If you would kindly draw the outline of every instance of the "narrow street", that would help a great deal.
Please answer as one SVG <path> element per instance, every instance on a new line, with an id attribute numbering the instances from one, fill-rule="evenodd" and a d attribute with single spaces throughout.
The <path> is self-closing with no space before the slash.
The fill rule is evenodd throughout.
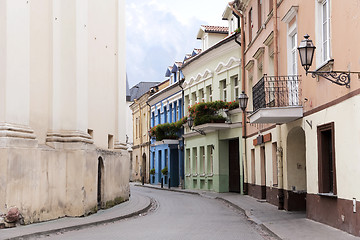
<path id="1" fill-rule="evenodd" d="M 260 228 L 254 224 L 251 224 L 241 212 L 228 206 L 223 202 L 219 200 L 183 193 L 172 192 L 132 186 L 131 189 L 132 194 L 141 194 L 155 199 L 157 204 L 150 212 L 144 215 L 103 225 L 80 230 L 50 235 L 42 238 L 47 239 L 154 239 L 158 240 L 165 239 L 194 239 L 198 240 L 221 239 L 272 239 L 269 235 Z"/>

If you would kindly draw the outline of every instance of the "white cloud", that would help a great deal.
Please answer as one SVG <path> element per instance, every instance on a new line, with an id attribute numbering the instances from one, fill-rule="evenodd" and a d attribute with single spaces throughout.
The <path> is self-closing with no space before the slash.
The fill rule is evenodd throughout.
<path id="1" fill-rule="evenodd" d="M 127 0 L 126 10 L 127 30 L 127 69 L 129 80 L 129 85 L 132 86 L 141 81 L 163 81 L 167 66 L 172 65 L 176 61 L 182 61 L 186 53 L 190 53 L 193 48 L 201 46 L 195 38 L 201 24 L 206 24 L 219 25 L 223 11 L 228 1 L 220 0 L 184 0 L 180 1 L 172 0 Z M 214 19 L 218 19 L 216 24 Z"/>

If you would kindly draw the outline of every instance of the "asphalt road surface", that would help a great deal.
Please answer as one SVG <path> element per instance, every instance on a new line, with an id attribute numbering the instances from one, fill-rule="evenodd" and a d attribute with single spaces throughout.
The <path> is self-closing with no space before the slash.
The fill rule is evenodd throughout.
<path id="1" fill-rule="evenodd" d="M 248 221 L 242 213 L 219 200 L 183 193 L 172 192 L 133 186 L 131 188 L 132 194 L 141 194 L 152 198 L 156 200 L 156 205 L 146 214 L 132 218 L 123 220 L 116 222 L 74 231 L 55 234 L 43 237 L 41 239 L 70 239 L 83 240 L 99 239 L 103 240 L 112 239 L 124 239 L 135 240 L 139 239 L 154 240 L 171 240 L 180 239 L 208 240 L 217 239 L 221 240 L 242 239 L 256 240 L 259 239 L 272 239 L 270 235 L 255 224 Z"/>

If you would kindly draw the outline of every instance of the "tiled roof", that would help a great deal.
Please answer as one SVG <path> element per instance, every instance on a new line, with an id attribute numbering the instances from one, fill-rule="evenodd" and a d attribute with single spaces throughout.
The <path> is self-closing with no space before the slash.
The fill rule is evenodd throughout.
<path id="1" fill-rule="evenodd" d="M 228 27 L 219 26 L 215 26 L 201 25 L 201 27 L 203 27 L 205 32 L 210 33 L 222 33 L 227 34 L 229 29 Z"/>

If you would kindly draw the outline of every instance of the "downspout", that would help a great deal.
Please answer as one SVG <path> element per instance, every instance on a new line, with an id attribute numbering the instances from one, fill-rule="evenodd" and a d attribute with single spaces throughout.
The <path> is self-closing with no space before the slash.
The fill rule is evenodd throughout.
<path id="1" fill-rule="evenodd" d="M 240 44 L 237 39 L 237 36 L 235 36 L 235 40 L 241 47 L 241 73 L 242 91 L 246 93 L 245 78 L 245 41 L 244 20 L 244 15 L 234 8 L 234 2 L 230 2 L 229 5 L 232 10 L 235 14 L 235 15 L 238 19 L 240 16 L 241 32 L 241 36 Z M 242 167 L 242 171 L 244 178 L 243 180 L 239 180 L 244 182 L 240 185 L 242 186 L 241 192 L 242 194 L 246 194 L 248 193 L 247 189 L 247 185 L 244 183 L 248 183 L 247 162 L 246 141 L 246 112 L 245 110 L 242 114 L 242 147 L 243 151 L 242 156 L 243 161 L 242 162 L 243 166 Z"/>
<path id="2" fill-rule="evenodd" d="M 282 142 L 281 129 L 281 125 L 277 124 L 276 127 L 279 146 L 278 144 L 277 148 L 277 152 L 278 172 L 278 196 L 279 202 L 278 209 L 280 210 L 284 209 L 284 193 L 283 164 L 283 151 Z M 279 74 L 278 69 L 278 26 L 277 22 L 278 17 L 277 12 L 277 0 L 273 0 L 273 14 L 274 22 L 273 20 L 274 42 L 274 71 L 275 79 L 278 79 Z M 278 86 L 278 82 L 276 81 L 274 86 Z"/>
<path id="3" fill-rule="evenodd" d="M 139 127 L 140 143 L 140 152 L 141 166 L 142 166 L 143 160 L 143 154 L 142 149 L 143 141 L 142 124 L 142 119 L 141 104 L 136 98 L 135 101 L 138 105 L 139 109 L 139 116 L 140 114 L 139 121 Z M 144 169 L 142 167 L 141 169 L 140 173 L 141 181 L 143 177 L 145 177 L 143 173 L 144 173 Z"/>
<path id="4" fill-rule="evenodd" d="M 150 173 L 151 167 L 150 169 L 151 155 L 151 137 L 149 133 L 148 134 L 149 141 L 148 144 L 148 149 L 149 155 L 148 153 L 149 165 L 149 172 L 148 170 L 149 176 L 149 183 L 151 183 L 150 177 L 151 179 Z M 149 109 L 148 114 L 149 112 L 148 117 L 148 123 L 151 129 L 151 107 L 147 100 L 146 103 L 148 105 Z"/>
<path id="5" fill-rule="evenodd" d="M 180 164 L 180 160 L 179 162 L 180 166 L 179 165 L 180 177 L 180 185 L 179 187 L 183 189 L 185 188 L 184 176 L 183 174 L 185 166 L 183 161 L 183 164 Z M 182 86 L 185 80 L 185 77 L 183 77 L 179 82 L 179 87 L 181 88 L 182 94 L 182 103 L 181 110 L 184 118 L 185 115 L 184 108 L 184 88 Z M 181 137 L 182 145 L 182 149 L 184 150 L 181 150 L 181 146 L 179 150 L 181 151 L 183 151 L 183 159 L 184 160 L 185 155 L 184 154 L 185 153 L 184 148 L 184 139 L 182 135 Z M 182 126 L 182 132 L 184 135 L 184 126 Z M 181 165 L 183 166 L 182 172 L 181 169 Z M 180 71 L 179 73 L 179 78 L 180 76 Z"/>

